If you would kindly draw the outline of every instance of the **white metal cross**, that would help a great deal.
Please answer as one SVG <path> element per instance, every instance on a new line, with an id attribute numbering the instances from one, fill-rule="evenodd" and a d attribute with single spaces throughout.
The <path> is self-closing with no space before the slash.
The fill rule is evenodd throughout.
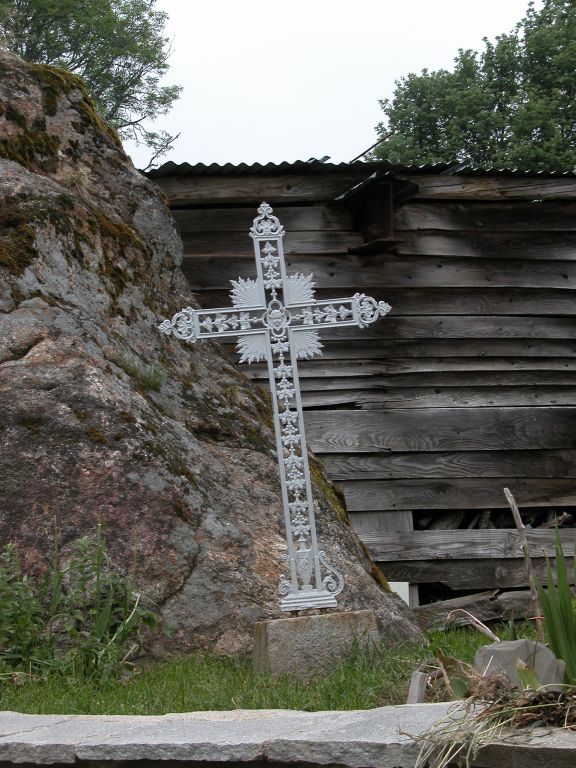
<path id="1" fill-rule="evenodd" d="M 283 227 L 269 205 L 263 201 L 250 231 L 254 244 L 257 272 L 257 280 L 239 278 L 232 282 L 232 308 L 201 310 L 187 307 L 159 325 L 160 332 L 191 342 L 204 338 L 239 337 L 237 347 L 241 362 L 267 361 L 273 408 L 276 440 L 290 569 L 289 577 L 281 574 L 279 588 L 281 609 L 286 611 L 337 606 L 336 596 L 343 590 L 344 579 L 329 563 L 318 545 L 297 365 L 297 359 L 308 359 L 323 352 L 317 330 L 345 326 L 365 327 L 391 311 L 389 304 L 358 293 L 350 298 L 315 301 L 313 275 L 286 274 L 283 246 Z"/>

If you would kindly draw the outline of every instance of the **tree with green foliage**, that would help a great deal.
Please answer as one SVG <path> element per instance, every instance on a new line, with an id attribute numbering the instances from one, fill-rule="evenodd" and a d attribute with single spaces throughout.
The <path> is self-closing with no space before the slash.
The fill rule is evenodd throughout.
<path id="1" fill-rule="evenodd" d="M 511 33 L 498 36 L 494 43 L 484 38 L 485 48 L 481 53 L 460 49 L 453 70 L 423 71 L 419 74 L 411 73 L 397 81 L 393 97 L 380 102 L 386 118 L 376 129 L 380 137 L 390 136 L 373 152 L 372 157 L 402 164 L 448 163 L 455 162 L 478 166 L 546 170 L 574 170 L 576 166 L 576 0 L 545 0 L 540 11 L 530 2 L 525 16 Z"/>
<path id="2" fill-rule="evenodd" d="M 151 147 L 155 159 L 168 151 L 176 137 L 164 131 L 153 131 L 146 127 L 147 122 L 167 113 L 182 90 L 176 85 L 160 86 L 160 79 L 168 69 L 171 42 L 163 34 L 168 15 L 154 8 L 156 0 L 0 0 L 0 43 L 27 61 L 63 67 L 82 78 L 102 115 L 123 137 Z"/>

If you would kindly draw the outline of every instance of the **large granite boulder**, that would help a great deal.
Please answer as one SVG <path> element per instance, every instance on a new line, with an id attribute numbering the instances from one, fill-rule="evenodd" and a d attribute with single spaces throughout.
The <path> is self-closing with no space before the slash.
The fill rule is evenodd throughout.
<path id="1" fill-rule="evenodd" d="M 276 587 L 285 552 L 269 401 L 266 394 L 254 388 L 212 343 L 186 345 L 157 333 L 157 322 L 194 301 L 180 268 L 182 245 L 161 192 L 133 168 L 114 132 L 99 118 L 77 79 L 61 70 L 26 63 L 0 49 L 0 453 L 0 543 L 19 541 L 27 569 L 44 568 L 57 531 L 64 554 L 77 537 L 93 534 L 99 521 L 105 523 L 112 562 L 121 571 L 135 563 L 140 588 L 176 632 L 153 640 L 152 652 L 204 649 L 225 655 L 249 650 L 254 622 L 279 615 Z M 316 467 L 320 538 L 331 559 L 346 575 L 347 587 L 340 604 L 343 609 L 373 609 L 390 642 L 421 638 L 408 610 L 396 596 L 388 594 L 349 525 L 336 497 Z"/>

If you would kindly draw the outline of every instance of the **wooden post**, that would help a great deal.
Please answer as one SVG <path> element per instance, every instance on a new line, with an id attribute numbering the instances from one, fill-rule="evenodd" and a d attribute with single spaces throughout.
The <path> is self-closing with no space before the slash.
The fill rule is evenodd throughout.
<path id="1" fill-rule="evenodd" d="M 541 609 L 537 592 L 534 573 L 532 565 L 529 547 L 526 536 L 525 529 L 519 510 L 512 493 L 508 488 L 504 488 L 504 493 L 509 504 L 514 518 L 526 564 L 528 576 L 529 585 L 535 612 L 535 623 L 538 642 L 545 643 L 541 615 Z"/>

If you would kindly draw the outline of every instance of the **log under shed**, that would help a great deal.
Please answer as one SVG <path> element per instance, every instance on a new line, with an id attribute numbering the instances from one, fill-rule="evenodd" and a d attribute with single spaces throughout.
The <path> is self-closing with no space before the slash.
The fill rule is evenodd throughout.
<path id="1" fill-rule="evenodd" d="M 453 166 L 398 167 L 383 163 L 332 164 L 314 161 L 263 165 L 166 165 L 147 174 L 166 192 L 185 245 L 184 269 L 202 307 L 228 306 L 229 280 L 256 275 L 248 229 L 261 200 L 271 203 L 285 227 L 288 270 L 315 274 L 318 297 L 334 298 L 362 291 L 392 304 L 391 315 L 367 329 L 340 329 L 324 335 L 324 356 L 300 364 L 308 443 L 344 494 L 352 523 L 389 580 L 413 583 L 412 602 L 424 602 L 478 591 L 526 588 L 527 578 L 503 487 L 511 488 L 523 514 L 538 571 L 544 572 L 543 550 L 553 555 L 554 521 L 560 517 L 567 554 L 574 552 L 573 518 L 576 508 L 576 174 L 477 170 Z M 255 380 L 264 382 L 265 368 L 255 365 L 244 368 Z"/>

